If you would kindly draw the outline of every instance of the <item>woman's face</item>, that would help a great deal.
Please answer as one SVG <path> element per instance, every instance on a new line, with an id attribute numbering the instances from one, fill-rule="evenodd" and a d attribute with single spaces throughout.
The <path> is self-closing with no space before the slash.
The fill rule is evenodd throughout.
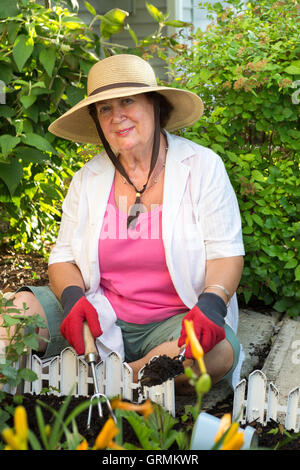
<path id="1" fill-rule="evenodd" d="M 111 99 L 97 103 L 97 109 L 99 121 L 104 134 L 112 149 L 119 154 L 125 153 L 152 149 L 154 130 L 154 116 L 153 105 L 144 94 Z"/>

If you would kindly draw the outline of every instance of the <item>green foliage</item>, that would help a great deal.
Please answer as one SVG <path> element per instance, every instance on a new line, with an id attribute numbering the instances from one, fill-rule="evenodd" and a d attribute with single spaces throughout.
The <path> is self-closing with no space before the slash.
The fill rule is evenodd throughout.
<path id="1" fill-rule="evenodd" d="M 0 243 L 8 243 L 19 249 L 36 249 L 43 250 L 56 239 L 61 204 L 66 192 L 70 179 L 74 173 L 84 162 L 80 155 L 84 150 L 56 138 L 48 132 L 48 126 L 72 105 L 84 97 L 86 78 L 89 69 L 98 58 L 100 43 L 98 37 L 73 13 L 61 6 L 56 6 L 51 10 L 28 0 L 11 0 L 0 7 L 0 65 L 0 79 L 6 84 L 5 103 L 0 104 Z"/>
<path id="2" fill-rule="evenodd" d="M 299 107 L 296 86 L 300 84 L 299 37 L 300 21 L 297 1 L 291 0 L 257 2 L 249 0 L 246 10 L 241 9 L 238 1 L 231 1 L 226 8 L 219 3 L 210 8 L 215 21 L 204 32 L 196 31 L 190 33 L 191 46 L 185 48 L 171 60 L 170 73 L 173 78 L 173 86 L 185 87 L 199 94 L 205 103 L 204 116 L 191 128 L 184 131 L 184 136 L 212 149 L 222 157 L 237 195 L 242 217 L 244 242 L 246 252 L 245 267 L 239 291 L 246 303 L 252 300 L 257 299 L 281 312 L 287 312 L 291 315 L 300 315 L 299 221 L 299 156 L 300 152 Z"/>
<path id="3" fill-rule="evenodd" d="M 21 310 L 15 307 L 13 301 L 0 296 L 0 324 L 6 331 L 8 342 L 4 352 L 1 350 L 0 373 L 0 384 L 7 384 L 13 387 L 17 387 L 22 380 L 33 381 L 37 379 L 36 374 L 30 369 L 22 367 L 22 357 L 31 349 L 37 349 L 39 336 L 36 332 L 36 328 L 46 328 L 43 318 L 39 315 L 34 315 L 28 316 L 24 314 L 27 308 L 25 304 Z M 20 367 L 16 368 L 17 361 L 20 361 Z"/>
<path id="4" fill-rule="evenodd" d="M 187 434 L 182 431 L 175 430 L 175 427 L 179 420 L 174 418 L 165 410 L 159 404 L 152 403 L 154 410 L 147 419 L 135 412 L 124 410 L 116 410 L 116 415 L 119 422 L 121 418 L 126 419 L 135 433 L 141 445 L 142 449 L 155 450 L 167 450 L 175 443 L 180 450 L 186 449 L 189 442 Z M 122 444 L 122 437 L 121 439 L 121 443 L 126 450 L 140 449 L 140 448 L 127 442 Z"/>
<path id="5" fill-rule="evenodd" d="M 159 15 L 157 31 L 140 41 L 129 25 L 124 23 L 129 13 L 116 7 L 103 15 L 98 15 L 92 5 L 85 1 L 86 9 L 94 16 L 88 26 L 70 9 L 78 7 L 76 0 L 52 0 L 52 9 L 29 0 L 2 0 L 0 7 L 0 84 L 5 83 L 5 104 L 0 90 L 0 245 L 4 243 L 25 251 L 38 250 L 47 256 L 49 246 L 56 240 L 62 202 L 73 174 L 99 150 L 92 146 L 79 145 L 57 138 L 48 132 L 48 126 L 72 106 L 85 97 L 87 75 L 91 66 L 101 57 L 116 53 L 129 52 L 149 58 L 153 52 L 164 55 L 164 48 L 176 46 L 176 40 L 163 36 L 162 30 L 168 23 L 168 15 Z M 123 29 L 127 30 L 133 40 L 134 48 L 129 48 L 110 42 L 110 36 L 115 36 Z M 147 3 L 149 14 L 157 15 L 156 8 Z M 100 20 L 100 31 L 95 33 L 94 23 Z M 187 23 L 177 22 L 176 27 L 182 27 Z"/>

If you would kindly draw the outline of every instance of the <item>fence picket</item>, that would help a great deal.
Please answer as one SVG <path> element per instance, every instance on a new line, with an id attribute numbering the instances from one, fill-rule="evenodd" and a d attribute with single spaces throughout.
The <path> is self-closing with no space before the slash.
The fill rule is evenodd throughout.
<path id="1" fill-rule="evenodd" d="M 244 421 L 244 409 L 245 399 L 246 383 L 246 379 L 243 379 L 236 385 L 235 390 L 233 402 L 233 406 L 232 419 L 241 423 L 245 422 Z"/>
<path id="2" fill-rule="evenodd" d="M 106 386 L 106 390 L 105 395 L 109 398 L 120 395 L 121 385 L 121 371 L 122 361 L 120 356 L 117 352 L 113 352 L 108 355 L 106 362 L 105 368 Z"/>
<path id="3" fill-rule="evenodd" d="M 32 393 L 35 394 L 40 394 L 40 393 L 42 389 L 42 363 L 41 359 L 38 356 L 34 355 L 32 357 L 32 369 L 37 375 L 38 379 L 33 382 L 32 385 Z"/>
<path id="4" fill-rule="evenodd" d="M 300 395 L 300 387 L 296 387 L 289 393 L 287 406 L 279 405 L 279 391 L 273 383 L 269 384 L 268 390 L 267 403 L 265 399 L 267 379 L 263 371 L 257 370 L 248 375 L 248 395 L 245 399 L 246 385 L 246 379 L 241 380 L 234 388 L 232 419 L 241 423 L 257 421 L 264 425 L 264 417 L 266 408 L 266 422 L 272 420 L 277 421 L 278 412 L 285 412 L 285 429 L 298 431 L 297 421 L 300 410 L 298 406 Z M 24 392 L 40 394 L 44 382 L 48 383 L 50 392 L 59 395 L 67 395 L 72 391 L 73 395 L 90 396 L 93 392 L 94 388 L 89 366 L 83 358 L 77 356 L 73 348 L 66 348 L 61 354 L 47 361 L 43 361 L 37 356 L 32 354 L 27 358 L 26 367 L 31 368 L 37 375 L 38 379 L 31 383 L 24 382 Z M 113 351 L 106 360 L 96 365 L 96 375 L 100 394 L 104 394 L 110 398 L 117 395 L 129 400 L 133 400 L 133 390 L 138 389 L 138 401 L 140 402 L 147 398 L 159 404 L 175 416 L 175 403 L 174 380 L 170 380 L 160 385 L 149 387 L 144 387 L 141 393 L 138 383 L 132 383 L 133 371 L 127 363 L 123 363 L 119 355 Z M 143 367 L 138 374 L 138 379 L 142 378 Z M 51 386 L 61 391 L 51 390 Z M 16 393 L 15 389 L 8 393 Z"/>
<path id="5" fill-rule="evenodd" d="M 73 394 L 76 395 L 76 387 L 74 389 L 74 385 L 76 386 L 77 380 L 77 357 L 75 351 L 72 349 L 67 347 L 62 351 L 60 356 L 61 366 L 61 384 L 60 389 L 62 395 L 68 395 L 72 391 Z"/>
<path id="6" fill-rule="evenodd" d="M 299 387 L 295 387 L 295 388 L 291 390 L 288 396 L 287 412 L 286 413 L 285 428 L 288 430 L 292 430 L 297 431 L 297 417 L 298 405 L 300 389 Z"/>
<path id="7" fill-rule="evenodd" d="M 133 373 L 132 369 L 127 363 L 123 363 L 123 367 L 122 370 L 123 374 L 122 387 L 122 395 L 124 399 L 131 400 L 133 399 L 133 391 L 132 387 L 133 377 Z"/>
<path id="8" fill-rule="evenodd" d="M 266 384 L 266 377 L 264 373 L 260 370 L 256 370 L 249 375 L 247 400 L 246 415 L 247 421 L 250 423 L 255 420 L 256 420 L 263 425 L 264 419 L 264 408 L 265 404 Z"/>
<path id="9" fill-rule="evenodd" d="M 174 381 L 175 380 L 171 379 L 164 383 L 164 397 L 162 406 L 167 410 L 168 410 L 173 417 L 175 417 L 176 412 L 175 411 L 175 394 Z"/>
<path id="10" fill-rule="evenodd" d="M 32 369 L 32 355 L 31 350 L 30 352 L 26 357 L 26 363 L 25 367 L 29 369 Z M 24 388 L 23 393 L 31 393 L 32 382 L 24 381 Z"/>
<path id="11" fill-rule="evenodd" d="M 86 362 L 81 358 L 79 358 L 78 361 L 78 395 L 81 396 L 87 396 L 88 394 L 88 366 Z"/>
<path id="12" fill-rule="evenodd" d="M 58 391 L 60 388 L 60 360 L 59 356 L 56 356 L 50 361 L 49 366 L 49 375 L 48 388 L 53 387 L 58 390 L 53 390 L 53 394 L 58 395 L 61 393 Z"/>
<path id="13" fill-rule="evenodd" d="M 271 419 L 275 421 L 277 420 L 277 416 L 279 400 L 279 392 L 275 385 L 271 382 L 272 383 L 269 383 L 268 395 L 267 410 L 266 418 L 266 422 L 269 422 Z"/>

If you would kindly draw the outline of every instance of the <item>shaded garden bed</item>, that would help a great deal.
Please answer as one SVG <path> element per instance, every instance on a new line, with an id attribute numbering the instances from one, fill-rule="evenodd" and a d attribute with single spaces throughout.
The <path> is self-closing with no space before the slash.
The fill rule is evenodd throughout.
<path id="1" fill-rule="evenodd" d="M 257 429 L 258 437 L 258 442 L 260 448 L 273 450 L 278 445 L 280 450 L 300 450 L 300 435 L 289 442 L 283 443 L 289 440 L 287 435 L 294 437 L 293 431 L 286 432 L 283 426 L 271 420 L 266 427 L 258 423 L 248 423 Z M 27 411 L 29 429 L 39 436 L 39 430 L 37 424 L 35 409 L 38 401 L 41 401 L 54 410 L 58 411 L 62 405 L 66 397 L 60 397 L 53 395 L 36 395 L 24 394 L 22 402 Z M 80 434 L 85 437 L 91 448 L 96 438 L 103 426 L 109 415 L 107 408 L 103 404 L 103 418 L 99 418 L 96 407 L 93 411 L 93 416 L 90 429 L 87 429 L 87 424 L 88 410 L 86 410 L 76 417 L 76 424 Z M 224 414 L 232 411 L 231 401 L 232 397 L 224 402 L 220 402 L 211 409 L 205 411 L 221 419 Z M 141 447 L 138 438 L 129 423 L 123 418 L 123 441 Z M 175 430 L 183 430 L 191 434 L 192 418 L 186 415 L 182 421 L 182 416 L 177 416 L 178 422 L 174 427 Z M 74 410 L 79 405 L 86 401 L 88 397 L 72 397 L 66 413 L 66 416 Z M 16 406 L 13 399 L 13 396 L 8 394 L 1 404 L 2 409 L 8 409 L 12 406 Z M 42 406 L 42 410 L 46 424 L 51 424 L 54 418 L 52 412 Z M 169 450 L 179 450 L 175 442 Z M 13 427 L 13 420 L 11 417 L 6 424 Z"/>
<path id="2" fill-rule="evenodd" d="M 47 264 L 43 257 L 37 254 L 16 253 L 12 250 L 4 250 L 3 247 L 0 251 L 0 280 L 1 278 L 0 290 L 3 292 L 15 291 L 18 287 L 25 285 L 44 285 L 48 284 Z M 37 399 L 48 405 L 57 411 L 63 403 L 65 397 L 58 397 L 54 395 L 40 395 L 40 396 L 25 394 L 23 400 L 23 404 L 27 411 L 29 426 L 32 431 L 38 435 L 38 431 L 35 410 Z M 270 422 L 267 426 L 263 427 L 258 423 L 250 423 L 257 429 L 259 442 L 259 446 L 272 449 L 277 445 L 284 442 L 288 437 L 286 432 L 282 426 L 274 422 Z M 96 408 L 94 409 L 91 429 L 87 431 L 87 420 L 88 410 L 86 410 L 79 415 L 76 420 L 79 432 L 87 439 L 88 443 L 92 446 L 97 436 L 108 416 L 107 406 L 103 406 L 103 419 L 99 418 Z M 192 421 L 191 416 L 187 415 L 184 409 L 184 400 L 179 397 L 181 406 L 178 407 L 178 422 L 174 427 L 179 430 L 183 429 L 191 432 Z M 225 413 L 232 411 L 232 403 L 233 397 L 229 396 L 224 401 L 219 403 L 211 409 L 205 411 L 214 415 L 220 418 Z M 128 422 L 124 419 L 123 428 L 123 434 L 124 442 L 129 442 L 138 446 L 139 442 L 137 437 Z M 67 415 L 81 403 L 88 399 L 85 397 L 72 397 L 67 411 Z M 297 438 L 281 447 L 282 450 L 300 450 L 300 438 Z M 9 407 L 13 405 L 13 396 L 7 395 L 5 401 L 1 403 L 1 407 Z M 46 423 L 50 423 L 53 418 L 51 411 L 43 408 L 43 412 Z M 246 307 L 254 309 L 260 305 L 255 303 Z M 13 425 L 12 417 L 7 424 Z M 288 435 L 294 435 L 290 431 Z M 173 448 L 176 448 L 176 444 L 173 444 Z"/>

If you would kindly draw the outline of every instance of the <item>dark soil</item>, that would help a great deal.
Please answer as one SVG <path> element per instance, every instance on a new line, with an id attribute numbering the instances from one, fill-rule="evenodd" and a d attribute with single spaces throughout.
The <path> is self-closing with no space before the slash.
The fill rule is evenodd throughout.
<path id="1" fill-rule="evenodd" d="M 152 386 L 161 384 L 169 379 L 173 378 L 180 374 L 184 373 L 184 369 L 182 363 L 177 358 L 173 358 L 173 359 L 166 355 L 162 355 L 157 357 L 153 359 L 144 367 L 142 376 L 140 380 L 142 386 Z"/>
<path id="2" fill-rule="evenodd" d="M 0 253 L 0 292 L 11 292 L 24 285 L 48 285 L 47 262 L 38 254 L 30 254 L 16 253 L 12 250 L 5 250 L 1 248 Z M 282 425 L 271 421 L 267 426 L 262 426 L 258 423 L 248 423 L 256 428 L 258 435 L 259 447 L 273 449 L 276 445 L 281 450 L 300 450 L 300 435 L 295 437 L 292 431 L 287 434 Z M 175 361 L 162 356 L 157 359 L 156 363 L 144 368 L 144 385 L 152 386 L 162 382 L 182 372 L 182 365 Z M 23 404 L 27 411 L 29 427 L 39 437 L 35 411 L 37 400 L 41 401 L 57 411 L 61 406 L 65 398 L 52 395 L 43 395 L 39 396 L 24 394 Z M 103 403 L 103 418 L 99 418 L 97 408 L 93 407 L 92 425 L 88 431 L 87 426 L 87 420 L 88 410 L 81 413 L 76 419 L 78 430 L 87 440 L 91 447 L 94 443 L 95 439 L 109 415 L 106 405 Z M 233 396 L 229 396 L 225 401 L 219 403 L 211 409 L 205 411 L 220 418 L 225 413 L 231 413 Z M 140 446 L 138 439 L 128 422 L 124 419 L 123 428 L 123 435 L 124 441 Z M 84 397 L 72 397 L 67 411 L 66 416 L 81 403 L 88 399 Z M 45 422 L 50 425 L 53 418 L 53 413 L 42 406 Z M 7 395 L 5 401 L 1 403 L 1 407 L 13 405 L 13 399 L 12 395 Z M 180 406 L 178 417 L 179 418 L 178 429 L 182 426 L 180 418 L 184 411 L 184 407 Z M 262 307 L 258 311 L 268 313 L 268 309 Z M 255 309 L 256 305 L 248 305 L 245 307 Z M 286 443 L 289 439 L 288 434 L 295 438 Z M 183 424 L 185 431 L 188 427 L 185 421 Z M 13 426 L 12 418 L 7 425 Z M 265 345 L 267 350 L 269 345 Z"/>
<path id="3" fill-rule="evenodd" d="M 45 424 L 54 424 L 55 417 L 51 410 L 47 408 L 48 407 L 57 412 L 61 407 L 66 398 L 65 396 L 59 397 L 51 394 L 47 395 L 38 395 L 24 394 L 22 404 L 26 409 L 29 429 L 39 438 L 40 434 L 36 417 L 36 406 L 39 405 L 41 407 Z M 85 410 L 76 417 L 76 424 L 79 432 L 87 441 L 90 447 L 94 446 L 95 440 L 107 419 L 110 415 L 107 407 L 104 402 L 102 405 L 103 418 L 99 417 L 97 406 L 93 406 L 91 425 L 89 429 L 87 427 L 88 413 L 88 409 Z M 123 430 L 124 442 L 129 442 L 132 444 L 139 445 L 139 442 L 133 430 L 125 419 L 123 422 Z M 64 416 L 64 419 L 79 405 L 88 400 L 88 397 L 71 397 L 70 403 Z M 1 408 L 6 409 L 6 407 L 11 405 L 16 406 L 13 402 L 13 396 L 8 394 L 7 394 L 5 399 L 1 404 Z M 13 417 L 6 423 L 10 426 L 13 426 Z M 48 406 L 47 407 L 40 404 L 40 402 Z"/>
<path id="4" fill-rule="evenodd" d="M 300 434 L 296 434 L 292 431 L 286 432 L 283 426 L 273 421 L 264 426 L 258 423 L 248 423 L 248 425 L 255 427 L 258 435 L 258 444 L 260 449 L 281 450 L 300 450 Z M 41 407 L 45 423 L 51 425 L 54 421 L 54 415 L 50 410 L 39 403 L 41 402 L 48 406 L 53 410 L 58 411 L 67 397 L 58 397 L 54 395 L 37 395 L 23 394 L 23 406 L 27 409 L 28 424 L 31 431 L 39 438 L 40 433 L 38 428 L 35 408 L 38 403 Z M 90 430 L 87 426 L 88 409 L 84 411 L 76 417 L 76 424 L 79 432 L 87 441 L 90 447 L 92 447 L 98 434 L 109 416 L 109 412 L 105 404 L 102 405 L 103 415 L 102 419 L 99 417 L 96 405 L 93 410 Z M 123 441 L 132 444 L 140 447 L 139 441 L 135 433 L 127 421 L 124 419 L 122 424 L 123 428 Z M 221 419 L 224 414 L 232 412 L 232 403 L 228 400 L 224 403 L 219 403 L 214 408 L 205 411 Z M 79 405 L 86 401 L 88 397 L 72 397 L 66 412 L 65 418 Z M 183 423 L 181 423 L 180 416 L 177 416 L 179 419 L 175 429 L 179 430 L 183 428 L 187 432 L 192 422 L 191 418 Z M 5 399 L 1 404 L 1 408 L 5 409 L 11 405 L 16 406 L 13 402 L 13 396 L 7 394 Z M 7 424 L 13 427 L 13 420 L 11 417 Z M 175 443 L 171 449 L 176 451 L 177 447 Z"/>
<path id="5" fill-rule="evenodd" d="M 16 253 L 12 250 L 6 249 L 6 250 L 2 247 L 0 250 L 0 291 L 4 292 L 13 292 L 24 285 L 33 285 L 37 286 L 42 285 L 47 285 L 48 283 L 47 263 L 43 257 L 38 254 L 33 253 L 29 254 L 20 253 Z"/>

